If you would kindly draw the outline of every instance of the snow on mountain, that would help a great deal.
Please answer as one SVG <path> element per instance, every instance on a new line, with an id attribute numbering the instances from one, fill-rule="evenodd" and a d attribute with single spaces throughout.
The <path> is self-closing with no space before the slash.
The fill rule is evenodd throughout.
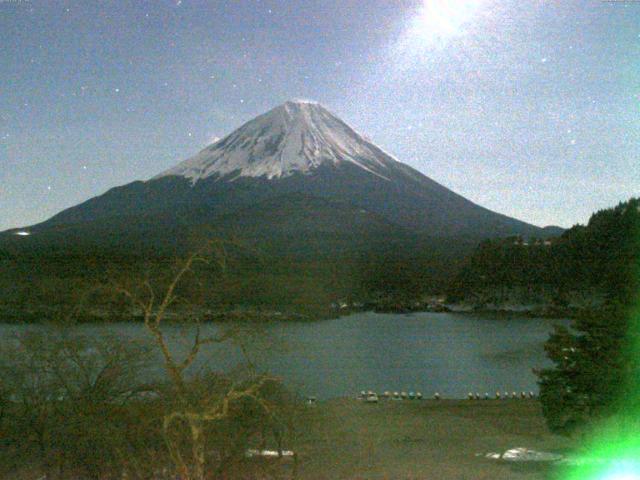
<path id="1" fill-rule="evenodd" d="M 115 219 L 127 218 L 132 224 L 132 236 L 142 224 L 164 239 L 163 227 L 181 229 L 185 226 L 217 223 L 226 217 L 260 211 L 268 204 L 275 211 L 290 211 L 293 202 L 306 213 L 310 225 L 321 230 L 328 224 L 321 220 L 328 207 L 317 202 L 328 202 L 337 210 L 344 206 L 350 211 L 364 210 L 379 220 L 414 232 L 427 233 L 431 236 L 465 236 L 477 238 L 518 235 L 545 237 L 542 229 L 488 210 L 468 200 L 407 165 L 396 160 L 317 103 L 306 101 L 289 101 L 246 123 L 221 140 L 215 142 L 191 158 L 147 181 L 138 181 L 114 188 L 99 196 L 63 211 L 38 226 L 22 229 L 34 234 L 53 226 L 110 223 L 116 239 L 129 228 L 117 223 Z M 273 219 L 267 220 L 257 214 L 256 218 L 237 221 L 274 228 Z M 370 218 L 369 227 L 378 221 Z"/>
<path id="2" fill-rule="evenodd" d="M 291 176 L 294 172 L 309 173 L 321 165 L 337 165 L 343 162 L 349 162 L 377 176 L 387 180 L 386 170 L 397 161 L 354 130 L 318 103 L 307 101 L 296 100 L 287 102 L 248 122 L 227 136 L 207 147 L 193 157 L 158 175 L 154 179 L 169 176 L 179 176 L 189 178 L 193 183 L 215 175 L 233 180 L 239 177 L 265 177 L 269 179 Z"/>

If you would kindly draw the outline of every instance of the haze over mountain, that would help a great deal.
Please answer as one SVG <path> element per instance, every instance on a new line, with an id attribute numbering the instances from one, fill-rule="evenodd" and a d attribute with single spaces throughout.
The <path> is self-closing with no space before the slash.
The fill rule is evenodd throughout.
<path id="1" fill-rule="evenodd" d="M 20 230 L 36 235 L 61 229 L 81 235 L 86 231 L 113 237 L 138 229 L 140 235 L 156 237 L 170 236 L 189 226 L 206 224 L 249 225 L 264 227 L 265 232 L 285 214 L 298 219 L 297 226 L 301 229 L 335 230 L 336 226 L 330 226 L 331 211 L 338 218 L 338 210 L 348 211 L 362 219 L 345 221 L 344 228 L 348 230 L 351 223 L 385 226 L 386 231 L 410 232 L 433 237 L 459 236 L 481 238 L 516 235 L 545 237 L 558 232 L 554 229 L 544 229 L 488 210 L 471 202 L 389 155 L 319 104 L 309 101 L 289 101 L 250 121 L 189 159 L 147 181 L 138 181 L 116 188 L 60 213 L 40 224 Z M 263 207 L 267 209 L 266 214 L 255 213 Z"/>

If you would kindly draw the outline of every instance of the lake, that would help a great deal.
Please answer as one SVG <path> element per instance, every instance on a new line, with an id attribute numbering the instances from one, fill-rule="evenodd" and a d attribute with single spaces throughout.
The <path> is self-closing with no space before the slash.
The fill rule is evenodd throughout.
<path id="1" fill-rule="evenodd" d="M 556 324 L 569 325 L 567 320 L 497 317 L 486 315 L 443 313 L 384 314 L 360 313 L 337 319 L 305 323 L 275 322 L 266 327 L 268 338 L 257 358 L 260 368 L 282 377 L 288 385 L 303 394 L 326 398 L 352 396 L 361 390 L 421 392 L 430 397 L 437 391 L 443 397 L 461 398 L 472 392 L 493 394 L 497 391 L 538 391 L 533 369 L 550 365 L 544 353 L 543 344 Z M 238 364 L 242 358 L 236 348 L 213 346 L 203 350 L 195 367 L 227 370 Z M 142 324 L 93 324 L 76 327 L 82 332 L 97 336 L 107 332 L 134 338 L 144 338 L 148 335 Z M 182 327 L 172 326 L 165 328 L 175 352 L 186 351 L 191 332 Z M 0 324 L 0 338 L 7 339 L 14 333 L 43 327 Z M 219 329 L 215 324 L 203 325 L 203 336 Z M 160 373 L 151 371 L 144 374 L 151 376 Z"/>

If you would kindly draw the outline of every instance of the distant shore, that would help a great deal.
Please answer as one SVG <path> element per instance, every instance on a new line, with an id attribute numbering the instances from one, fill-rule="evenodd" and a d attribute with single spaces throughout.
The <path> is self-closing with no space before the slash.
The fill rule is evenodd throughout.
<path id="1" fill-rule="evenodd" d="M 590 310 L 584 307 L 562 306 L 547 304 L 525 305 L 524 304 L 502 305 L 477 305 L 462 303 L 417 303 L 415 304 L 400 304 L 396 306 L 388 305 L 373 308 L 372 310 L 378 313 L 416 313 L 421 312 L 444 313 L 477 314 L 503 316 L 511 316 L 537 318 L 556 318 L 560 319 L 573 318 L 584 312 Z"/>
<path id="2" fill-rule="evenodd" d="M 371 303 L 354 306 L 350 305 L 340 308 L 310 309 L 305 311 L 254 309 L 250 307 L 216 311 L 210 310 L 202 312 L 176 311 L 167 313 L 167 322 L 180 321 L 191 317 L 207 323 L 221 323 L 250 320 L 255 321 L 310 322 L 335 319 L 359 313 L 371 312 L 383 314 L 446 313 L 508 317 L 518 317 L 558 319 L 574 318 L 587 310 L 583 308 L 561 307 L 550 305 L 533 305 L 483 306 L 464 304 L 437 304 L 422 302 L 399 302 L 392 304 L 388 303 L 380 304 Z M 144 321 L 141 314 L 114 314 L 96 309 L 67 315 L 60 311 L 50 308 L 14 309 L 2 308 L 0 312 L 0 323 L 11 324 L 37 324 L 55 322 L 84 324 L 99 323 L 126 322 L 138 323 Z"/>

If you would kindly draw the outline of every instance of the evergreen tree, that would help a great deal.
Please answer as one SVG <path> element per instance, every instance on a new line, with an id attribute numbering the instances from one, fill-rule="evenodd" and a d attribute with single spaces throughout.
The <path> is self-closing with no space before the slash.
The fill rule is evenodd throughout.
<path id="1" fill-rule="evenodd" d="M 586 424 L 591 420 L 614 413 L 616 409 L 616 401 L 624 392 L 626 370 L 632 360 L 627 354 L 629 350 L 627 333 L 629 324 L 629 317 L 623 308 L 618 307 L 584 314 L 573 323 L 571 330 L 559 326 L 544 347 L 555 367 L 539 371 L 540 397 L 544 415 L 551 430 L 558 433 L 570 434 L 578 427 Z"/>
<path id="2" fill-rule="evenodd" d="M 454 301 L 476 297 L 488 292 L 497 292 L 524 286 L 529 291 L 548 289 L 552 291 L 557 299 L 570 299 L 578 293 L 598 292 L 604 296 L 608 304 L 628 303 L 636 291 L 634 271 L 640 248 L 640 199 L 635 198 L 620 204 L 616 207 L 596 212 L 585 226 L 577 225 L 563 233 L 561 237 L 553 239 L 548 244 L 530 239 L 511 237 L 486 241 L 480 244 L 461 269 L 448 288 L 449 298 Z"/>
<path id="3" fill-rule="evenodd" d="M 539 371 L 540 397 L 545 417 L 551 430 L 560 433 L 571 433 L 577 428 L 603 416 L 620 413 L 636 412 L 639 401 L 640 347 L 640 311 L 635 307 L 640 289 L 640 201 L 635 199 L 611 209 L 596 213 L 585 228 L 578 229 L 571 233 L 571 242 L 564 255 L 573 257 L 574 274 L 582 282 L 601 285 L 607 297 L 605 308 L 580 315 L 570 329 L 558 327 L 545 346 L 548 355 L 555 367 Z"/>

